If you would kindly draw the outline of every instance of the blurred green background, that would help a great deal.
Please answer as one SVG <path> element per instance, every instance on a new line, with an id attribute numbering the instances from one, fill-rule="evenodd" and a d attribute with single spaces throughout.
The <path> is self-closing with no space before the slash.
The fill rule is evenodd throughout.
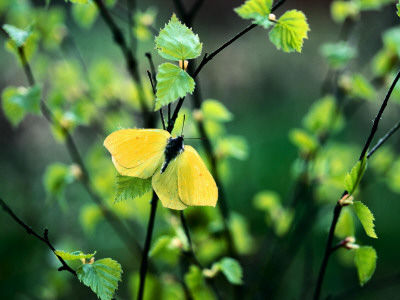
<path id="1" fill-rule="evenodd" d="M 253 197 L 263 189 L 277 192 L 284 204 L 288 204 L 294 192 L 299 151 L 289 140 L 290 129 L 302 127 L 302 120 L 313 103 L 324 95 L 322 89 L 329 67 L 320 53 L 322 43 L 338 41 L 341 25 L 334 22 L 330 15 L 331 1 L 288 1 L 275 13 L 279 17 L 283 11 L 296 8 L 306 14 L 311 30 L 301 53 L 289 54 L 277 50 L 268 40 L 266 30 L 257 27 L 218 55 L 205 67 L 198 78 L 198 86 L 204 99 L 218 99 L 232 112 L 234 119 L 226 125 L 226 133 L 243 137 L 247 140 L 248 156 L 242 160 L 229 159 L 227 172 L 223 177 L 224 189 L 230 208 L 241 215 L 247 225 L 250 251 L 240 259 L 244 270 L 244 282 L 249 285 L 259 279 L 259 263 L 271 248 L 278 252 L 286 237 L 277 238 L 273 246 L 265 237 L 272 232 L 265 222 L 265 213 L 254 207 Z M 49 163 L 60 162 L 69 165 L 71 161 L 63 144 L 56 141 L 47 122 L 42 116 L 30 115 L 17 127 L 12 127 L 0 109 L 0 196 L 18 216 L 39 233 L 48 226 L 51 240 L 57 249 L 72 251 L 97 252 L 96 257 L 111 257 L 120 262 L 124 270 L 123 279 L 117 291 L 118 299 L 134 299 L 133 278 L 141 258 L 132 254 L 105 221 L 99 220 L 91 227 L 87 223 L 97 219 L 81 212 L 92 202 L 80 183 L 72 183 L 66 187 L 64 205 L 47 196 L 42 180 Z M 329 264 L 322 292 L 334 295 L 355 290 L 355 294 L 346 294 L 348 299 L 396 299 L 400 293 L 399 276 L 399 189 L 389 187 L 388 179 L 381 174 L 368 170 L 359 195 L 375 215 L 378 240 L 373 240 L 365 235 L 361 226 L 357 226 L 357 243 L 374 246 L 378 254 L 377 268 L 373 278 L 363 289 L 358 286 L 357 274 L 348 251 L 342 249 L 333 255 Z M 59 263 L 45 245 L 24 231 L 6 213 L 0 212 L 0 299 L 81 299 L 96 297 L 67 272 L 58 272 Z M 59 48 L 51 51 L 40 46 L 32 60 L 33 71 L 43 86 L 45 99 L 49 94 L 51 82 L 45 75 L 57 65 L 76 63 L 82 71 L 81 57 L 89 70 L 100 61 L 108 61 L 120 78 L 128 78 L 123 58 L 103 20 L 99 17 L 90 28 L 83 28 L 74 20 L 71 3 L 52 0 L 48 10 L 58 9 L 64 17 L 66 37 Z M 276 299 L 297 299 L 310 297 L 321 260 L 334 205 L 342 190 L 337 187 L 324 195 L 333 195 L 322 200 L 318 212 L 305 230 L 309 233 L 294 252 L 294 260 L 280 284 L 280 290 Z M 241 5 L 242 1 L 213 1 L 205 0 L 193 24 L 193 29 L 203 43 L 203 53 L 210 53 L 249 24 L 237 16 L 233 9 Z M 358 46 L 359 54 L 349 67 L 372 79 L 371 62 L 373 57 L 382 46 L 382 32 L 400 23 L 393 3 L 377 11 L 369 11 L 362 14 L 351 37 Z M 364 102 L 348 107 L 349 113 L 342 131 L 332 136 L 327 146 L 340 157 L 339 149 L 345 148 L 348 159 L 343 161 L 343 171 L 348 171 L 356 161 L 386 90 L 381 88 L 374 102 Z M 114 175 L 111 160 L 105 162 L 107 172 L 101 170 L 103 161 L 98 162 L 94 153 L 107 157 L 106 150 L 101 147 L 106 134 L 97 131 L 95 126 L 79 126 L 73 134 L 80 152 L 89 164 L 89 170 L 93 178 L 108 176 L 112 182 Z M 132 227 L 136 237 L 143 244 L 149 208 L 147 200 L 139 204 L 137 199 L 115 204 L 128 223 L 140 223 L 141 227 Z M 25 76 L 13 54 L 0 46 L 0 91 L 9 85 L 26 86 Z M 45 1 L 19 1 L 4 1 L 0 16 L 1 23 L 11 22 L 12 14 L 28 16 L 34 10 L 41 10 L 46 14 Z M 154 26 L 161 29 L 176 10 L 172 1 L 137 1 L 136 6 L 143 11 L 153 5 L 158 11 Z M 156 65 L 165 61 L 155 52 L 153 39 L 140 43 L 136 52 L 143 81 L 149 68 L 144 52 L 151 52 Z M 384 115 L 377 137 L 381 136 L 400 118 L 398 102 L 391 103 Z M 112 14 L 126 35 L 128 30 L 125 1 L 119 1 Z M 115 130 L 122 126 L 140 126 L 134 117 L 126 122 L 99 116 L 97 120 Z M 167 212 L 160 205 L 154 240 L 165 231 Z M 396 134 L 389 142 L 395 159 L 398 155 L 400 140 Z M 196 226 L 197 208 L 188 208 L 187 215 L 189 225 Z M 189 141 L 197 149 L 202 149 L 199 141 Z M 185 105 L 189 110 L 191 98 L 187 98 Z M 183 1 L 189 7 L 195 1 Z M 270 278 L 261 278 L 261 282 L 268 282 Z"/>

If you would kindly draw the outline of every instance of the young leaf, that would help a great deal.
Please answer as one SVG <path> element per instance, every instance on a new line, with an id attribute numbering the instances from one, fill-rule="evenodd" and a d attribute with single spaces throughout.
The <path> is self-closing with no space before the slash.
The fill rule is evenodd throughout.
<path id="1" fill-rule="evenodd" d="M 90 264 L 82 264 L 77 270 L 77 274 L 78 278 L 82 283 L 91 288 L 94 293 L 102 300 L 111 300 L 121 278 L 122 269 L 119 263 L 109 258 L 105 258 L 94 262 Z"/>
<path id="2" fill-rule="evenodd" d="M 354 202 L 354 208 L 357 215 L 359 219 L 362 224 L 367 235 L 373 238 L 377 238 L 377 236 L 374 230 L 374 220 L 375 220 L 373 215 L 366 205 L 365 206 L 362 202 L 356 201 L 358 202 Z"/>
<path id="3" fill-rule="evenodd" d="M 359 4 L 355 1 L 333 1 L 331 5 L 331 11 L 332 19 L 338 23 L 342 23 L 343 22 L 348 18 L 350 18 L 355 19 L 359 14 L 359 9 L 360 11 Z"/>
<path id="4" fill-rule="evenodd" d="M 344 207 L 341 214 L 340 215 L 337 225 L 335 229 L 335 236 L 341 239 L 343 239 L 347 237 L 353 237 L 354 235 L 354 224 L 352 215 L 349 210 L 348 207 Z"/>
<path id="5" fill-rule="evenodd" d="M 363 75 L 357 73 L 353 75 L 352 80 L 352 84 L 350 93 L 349 93 L 351 97 L 355 98 L 359 98 L 371 101 L 375 100 L 376 96 L 375 88 L 372 85 Z"/>
<path id="6" fill-rule="evenodd" d="M 17 126 L 24 118 L 27 113 L 33 113 L 37 114 L 40 113 L 40 106 L 41 88 L 37 86 L 28 88 L 20 87 L 19 88 L 13 87 L 8 87 L 3 90 L 2 97 L 2 107 L 5 114 L 7 118 L 13 126 Z"/>
<path id="7" fill-rule="evenodd" d="M 157 76 L 157 82 L 156 105 L 155 110 L 159 109 L 163 106 L 168 104 L 178 99 L 178 98 L 185 97 L 187 93 L 192 93 L 194 89 L 195 85 L 193 78 L 188 75 L 185 71 L 181 69 L 177 66 L 170 63 L 165 63 L 159 66 Z"/>
<path id="8" fill-rule="evenodd" d="M 32 29 L 33 28 L 29 27 L 25 30 L 20 29 L 12 25 L 7 24 L 3 25 L 3 29 L 7 32 L 12 40 L 13 41 L 14 41 L 18 48 L 24 46 L 25 43 L 31 34 L 32 33 Z"/>
<path id="9" fill-rule="evenodd" d="M 289 133 L 289 137 L 292 143 L 298 147 L 302 152 L 308 153 L 312 153 L 318 146 L 318 141 L 310 134 L 304 130 L 294 128 L 296 129 L 292 129 Z"/>
<path id="10" fill-rule="evenodd" d="M 271 12 L 272 0 L 247 0 L 244 4 L 239 7 L 234 9 L 234 10 L 241 18 L 246 19 L 253 19 L 255 23 L 261 25 L 266 28 L 273 24 L 269 19 L 269 15 Z"/>
<path id="11" fill-rule="evenodd" d="M 75 178 L 71 172 L 71 168 L 65 164 L 56 162 L 48 166 L 43 177 L 43 181 L 45 189 L 47 193 L 50 198 L 54 197 L 62 203 L 59 204 L 63 205 L 64 197 L 64 192 L 67 185 L 73 182 Z"/>
<path id="12" fill-rule="evenodd" d="M 199 39 L 198 35 L 193 33 L 191 29 L 182 24 L 176 16 L 177 15 L 173 14 L 168 24 L 161 30 L 159 35 L 155 38 L 156 48 L 161 56 L 167 59 L 178 61 L 182 60 L 193 59 L 197 57 L 201 54 L 202 48 L 202 44 Z"/>
<path id="13" fill-rule="evenodd" d="M 248 158 L 249 151 L 247 142 L 245 138 L 241 136 L 226 135 L 218 140 L 216 148 L 216 152 L 219 157 L 225 157 L 229 156 L 239 160 L 244 160 Z"/>
<path id="14" fill-rule="evenodd" d="M 290 10 L 280 17 L 276 24 L 269 34 L 270 41 L 278 48 L 276 49 L 281 49 L 285 52 L 295 52 L 293 51 L 301 52 L 303 44 L 304 39 L 308 38 L 307 33 L 310 29 L 305 16 L 302 12 L 295 10 Z"/>
<path id="15" fill-rule="evenodd" d="M 242 269 L 240 265 L 237 260 L 227 257 L 226 257 L 222 259 L 218 263 L 222 272 L 230 283 L 234 284 L 239 285 L 243 283 L 242 279 L 243 275 Z"/>
<path id="16" fill-rule="evenodd" d="M 73 18 L 78 25 L 83 28 L 89 28 L 93 25 L 96 20 L 98 16 L 98 9 L 95 3 L 91 1 L 85 0 L 75 0 L 76 5 L 73 5 L 72 10 L 72 14 Z"/>
<path id="17" fill-rule="evenodd" d="M 233 119 L 233 115 L 232 114 L 220 101 L 212 99 L 206 99 L 202 104 L 201 109 L 203 113 L 205 119 L 220 122 L 227 122 L 232 120 Z"/>
<path id="18" fill-rule="evenodd" d="M 397 12 L 397 14 L 400 18 L 400 0 L 398 4 L 396 4 Z"/>
<path id="19" fill-rule="evenodd" d="M 123 201 L 127 199 L 133 199 L 139 197 L 143 195 L 151 189 L 151 178 L 147 179 L 143 179 L 134 177 L 124 176 L 117 174 L 116 179 L 115 202 Z"/>
<path id="20" fill-rule="evenodd" d="M 350 60 L 356 57 L 357 53 L 356 49 L 343 41 L 336 43 L 329 43 L 322 45 L 321 50 L 322 55 L 326 58 L 331 67 L 335 69 L 341 69 L 345 67 Z"/>
<path id="21" fill-rule="evenodd" d="M 93 257 L 96 253 L 96 251 L 92 254 L 84 254 L 83 252 L 79 251 L 70 252 L 66 252 L 62 250 L 56 250 L 54 253 L 62 258 L 62 259 L 67 260 L 74 260 L 85 259 L 89 259 Z"/>
<path id="22" fill-rule="evenodd" d="M 352 195 L 356 189 L 358 185 L 361 180 L 366 168 L 367 164 L 367 160 L 368 159 L 364 158 L 362 160 L 358 161 L 356 165 L 352 168 L 351 172 L 346 174 L 345 180 L 344 182 L 345 190 L 349 193 L 347 194 Z"/>
<path id="23" fill-rule="evenodd" d="M 207 299 L 214 300 L 215 298 L 208 288 L 205 282 L 203 273 L 201 269 L 197 266 L 193 265 L 191 265 L 188 272 L 185 274 L 184 279 L 185 282 L 191 292 L 192 297 L 193 296 L 194 300 L 200 300 Z"/>
<path id="24" fill-rule="evenodd" d="M 341 129 L 343 125 L 344 119 L 338 108 L 334 96 L 328 95 L 323 98 L 315 102 L 312 106 L 307 114 L 303 119 L 303 123 L 305 127 L 311 132 L 317 134 L 315 135 L 325 134 L 330 131 L 334 131 L 335 132 Z"/>
<path id="25" fill-rule="evenodd" d="M 355 250 L 355 257 L 354 261 L 356 266 L 360 285 L 363 286 L 372 276 L 375 270 L 376 266 L 377 254 L 374 248 L 370 246 L 363 246 Z"/>

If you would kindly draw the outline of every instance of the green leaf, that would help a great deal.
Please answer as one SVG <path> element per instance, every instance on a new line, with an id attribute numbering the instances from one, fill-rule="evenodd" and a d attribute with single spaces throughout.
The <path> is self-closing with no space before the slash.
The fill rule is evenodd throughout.
<path id="1" fill-rule="evenodd" d="M 280 17 L 276 24 L 269 34 L 270 41 L 278 48 L 276 49 L 281 49 L 285 52 L 295 52 L 293 51 L 301 52 L 303 44 L 304 39 L 308 38 L 307 33 L 310 29 L 306 19 L 306 16 L 301 12 L 297 10 L 290 10 Z"/>
<path id="2" fill-rule="evenodd" d="M 378 10 L 384 6 L 386 4 L 391 3 L 394 1 L 392 0 L 358 0 L 359 5 L 361 10 Z"/>
<path id="3" fill-rule="evenodd" d="M 226 257 L 219 261 L 219 266 L 222 272 L 230 283 L 237 285 L 241 285 L 243 283 L 242 279 L 243 275 L 242 269 L 238 261 L 232 258 Z"/>
<path id="4" fill-rule="evenodd" d="M 362 224 L 367 235 L 373 238 L 377 238 L 377 236 L 374 229 L 374 220 L 375 220 L 373 215 L 367 206 L 362 203 L 362 202 L 357 201 L 353 204 L 356 213 L 359 219 Z"/>
<path id="5" fill-rule="evenodd" d="M 359 11 L 360 9 L 358 4 L 354 1 L 333 1 L 331 5 L 331 11 L 332 19 L 338 23 L 341 23 L 348 18 L 350 18 L 354 19 L 359 16 Z"/>
<path id="6" fill-rule="evenodd" d="M 7 24 L 3 25 L 3 29 L 8 33 L 12 41 L 14 41 L 18 48 L 24 46 L 27 40 L 31 34 L 32 32 L 32 28 L 30 25 L 27 29 L 23 30 L 16 27 L 12 25 Z"/>
<path id="7" fill-rule="evenodd" d="M 247 0 L 244 4 L 239 7 L 234 9 L 234 10 L 241 18 L 246 19 L 253 19 L 255 23 L 261 25 L 266 28 L 267 28 L 274 23 L 269 20 L 269 16 L 271 12 L 272 4 L 273 0 Z"/>
<path id="8" fill-rule="evenodd" d="M 239 160 L 244 160 L 248 158 L 248 152 L 249 154 L 248 146 L 247 142 L 245 138 L 241 136 L 226 135 L 219 139 L 215 151 L 218 157 L 225 157 L 229 156 Z"/>
<path id="9" fill-rule="evenodd" d="M 53 163 L 47 167 L 43 177 L 43 183 L 47 194 L 48 199 L 56 199 L 64 210 L 67 208 L 67 204 L 65 200 L 65 188 L 75 180 L 75 177 L 71 169 L 71 167 L 66 165 L 62 163 Z"/>
<path id="10" fill-rule="evenodd" d="M 78 25 L 83 28 L 88 28 L 92 27 L 92 26 L 96 20 L 98 15 L 98 9 L 95 3 L 91 1 L 83 0 L 76 0 L 76 5 L 72 5 L 72 14 L 73 18 Z"/>
<path id="11" fill-rule="evenodd" d="M 234 10 L 238 15 L 244 19 L 255 19 L 260 16 L 263 17 L 268 16 L 271 12 L 272 4 L 273 0 L 247 0 L 244 4 L 239 7 L 234 9 Z"/>
<path id="12" fill-rule="evenodd" d="M 96 253 L 96 251 L 92 254 L 84 254 L 83 252 L 79 251 L 70 252 L 66 252 L 62 250 L 57 250 L 53 252 L 62 258 L 62 259 L 67 260 L 74 260 L 85 259 L 89 259 L 93 257 Z"/>
<path id="13" fill-rule="evenodd" d="M 363 286 L 372 276 L 375 270 L 376 266 L 377 254 L 374 248 L 370 246 L 363 246 L 355 250 L 355 257 L 354 261 L 356 266 L 360 285 Z"/>
<path id="14" fill-rule="evenodd" d="M 347 42 L 341 41 L 337 43 L 329 43 L 325 44 L 321 47 L 321 51 L 322 55 L 326 58 L 330 66 L 334 69 L 340 69 L 345 68 L 349 61 L 356 57 L 357 53 L 356 48 L 352 47 Z"/>
<path id="15" fill-rule="evenodd" d="M 314 137 L 304 130 L 300 129 L 292 129 L 289 133 L 289 137 L 291 142 L 298 147 L 301 151 L 301 152 L 308 153 L 315 151 L 315 150 L 318 146 L 318 142 Z"/>
<path id="16" fill-rule="evenodd" d="M 341 214 L 340 215 L 338 222 L 335 229 L 335 236 L 341 239 L 343 239 L 347 237 L 354 237 L 354 224 L 352 215 L 348 208 L 349 207 L 344 207 Z"/>
<path id="17" fill-rule="evenodd" d="M 349 195 L 352 195 L 356 189 L 358 185 L 361 180 L 366 168 L 367 164 L 367 159 L 365 156 L 362 160 L 358 161 L 356 165 L 352 168 L 351 172 L 346 174 L 344 182 L 344 186 Z"/>
<path id="18" fill-rule="evenodd" d="M 149 7 L 146 11 L 142 12 L 141 10 L 137 10 L 135 13 L 134 17 L 135 25 L 133 29 L 134 34 L 139 40 L 144 41 L 145 41 L 149 39 L 154 36 L 150 30 L 150 28 L 155 25 L 154 24 L 157 13 L 157 9 L 153 7 Z"/>
<path id="19" fill-rule="evenodd" d="M 134 177 L 124 176 L 117 174 L 116 179 L 115 202 L 117 202 L 142 196 L 152 188 L 151 182 L 151 178 L 147 179 L 143 179 Z"/>
<path id="20" fill-rule="evenodd" d="M 374 88 L 364 76 L 358 73 L 357 73 L 352 76 L 351 89 L 349 95 L 353 98 L 359 98 L 371 101 L 375 100 L 376 96 L 375 90 Z"/>
<path id="21" fill-rule="evenodd" d="M 207 299 L 214 300 L 215 298 L 211 292 L 208 288 L 205 282 L 203 273 L 201 269 L 197 266 L 193 265 L 191 265 L 188 272 L 185 274 L 184 279 L 185 282 L 191 292 L 192 297 L 193 296 L 194 300 L 200 300 Z"/>
<path id="22" fill-rule="evenodd" d="M 397 14 L 400 18 L 400 0 L 398 4 L 396 4 L 397 12 Z"/>
<path id="23" fill-rule="evenodd" d="M 153 246 L 148 255 L 154 259 L 158 259 L 163 262 L 173 265 L 177 263 L 182 249 L 182 245 L 180 241 L 177 237 L 165 236 L 161 236 L 155 241 Z"/>
<path id="24" fill-rule="evenodd" d="M 193 59 L 197 57 L 201 54 L 202 48 L 202 44 L 199 39 L 198 35 L 193 33 L 191 29 L 182 24 L 178 19 L 175 14 L 173 14 L 168 24 L 161 30 L 159 35 L 155 38 L 156 48 L 161 56 L 167 59 L 179 61 L 180 60 Z"/>
<path id="25" fill-rule="evenodd" d="M 244 254 L 242 255 L 253 253 L 254 249 L 254 240 L 250 232 L 249 223 L 247 219 L 241 215 L 233 211 L 229 218 L 229 227 L 232 233 L 232 235 L 234 246 L 238 254 Z"/>
<path id="26" fill-rule="evenodd" d="M 80 266 L 77 270 L 77 274 L 78 278 L 82 283 L 91 288 L 94 293 L 102 300 L 112 300 L 114 293 L 118 286 L 118 282 L 121 278 L 122 269 L 119 263 L 109 258 L 105 258 L 97 261 L 91 264 L 84 264 Z"/>
<path id="27" fill-rule="evenodd" d="M 27 113 L 32 113 L 39 114 L 40 112 L 41 88 L 37 86 L 34 86 L 29 88 L 19 87 L 8 87 L 3 90 L 2 97 L 2 107 L 6 117 L 11 122 L 13 126 L 17 126 L 24 118 Z"/>
<path id="28" fill-rule="evenodd" d="M 157 76 L 157 83 L 156 104 L 155 111 L 166 105 L 180 98 L 185 97 L 187 93 L 192 93 L 194 89 L 195 85 L 193 78 L 188 75 L 185 71 L 181 69 L 177 66 L 170 63 L 165 63 L 159 66 Z"/>
<path id="29" fill-rule="evenodd" d="M 318 135 L 323 134 L 332 131 L 336 132 L 342 128 L 344 123 L 344 120 L 342 115 L 337 107 L 336 102 L 334 96 L 328 95 L 323 98 L 319 100 L 314 103 L 305 117 L 304 116 L 303 122 L 304 126 L 310 131 Z"/>
<path id="30" fill-rule="evenodd" d="M 232 114 L 220 101 L 212 99 L 206 99 L 202 104 L 201 109 L 203 113 L 203 115 L 205 119 L 219 122 L 227 122 L 232 120 L 233 119 L 233 115 Z"/>

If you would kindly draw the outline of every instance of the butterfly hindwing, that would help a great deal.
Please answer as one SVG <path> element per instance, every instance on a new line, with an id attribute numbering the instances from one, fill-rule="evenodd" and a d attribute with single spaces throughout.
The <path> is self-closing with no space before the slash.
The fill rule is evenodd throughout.
<path id="1" fill-rule="evenodd" d="M 167 131 L 155 129 L 123 129 L 115 132 L 109 135 L 104 142 L 105 147 L 108 149 L 112 156 L 115 167 L 121 175 L 136 177 L 145 179 L 151 177 L 160 166 L 164 159 L 164 151 L 168 140 L 171 136 Z"/>
<path id="2" fill-rule="evenodd" d="M 152 185 L 154 190 L 161 201 L 163 206 L 169 208 L 174 209 L 181 210 L 187 207 L 184 203 L 180 200 L 178 190 L 178 165 L 177 160 L 172 160 L 163 173 L 161 173 L 161 168 L 157 169 L 152 179 Z"/>
<path id="3" fill-rule="evenodd" d="M 218 198 L 218 190 L 215 181 L 199 155 L 193 147 L 185 145 L 185 150 L 177 157 L 178 169 L 178 186 L 179 196 L 182 202 L 189 206 L 215 206 Z"/>

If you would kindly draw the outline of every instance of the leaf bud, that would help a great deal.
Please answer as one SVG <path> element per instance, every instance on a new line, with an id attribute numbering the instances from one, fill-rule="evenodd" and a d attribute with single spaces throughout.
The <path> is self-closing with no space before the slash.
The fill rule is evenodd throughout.
<path id="1" fill-rule="evenodd" d="M 185 71 L 187 70 L 188 64 L 188 60 L 180 60 L 179 63 L 179 67 Z"/>
<path id="2" fill-rule="evenodd" d="M 273 22 L 276 22 L 276 18 L 275 14 L 271 14 L 273 13 L 269 14 L 268 19 Z"/>

